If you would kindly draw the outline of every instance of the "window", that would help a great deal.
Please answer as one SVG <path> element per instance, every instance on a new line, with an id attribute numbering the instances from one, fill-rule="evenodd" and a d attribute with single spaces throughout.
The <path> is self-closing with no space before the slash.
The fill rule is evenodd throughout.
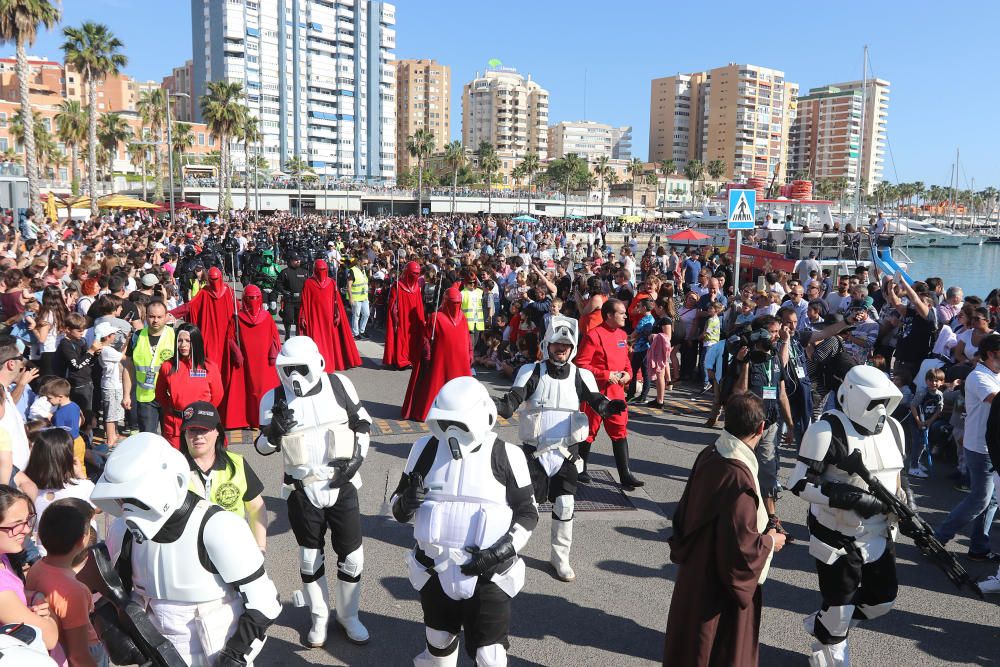
<path id="1" fill-rule="evenodd" d="M 205 134 L 200 132 L 199 134 L 198 132 L 198 144 L 203 146 L 204 144 L 205 146 Z"/>
<path id="2" fill-rule="evenodd" d="M 7 137 L 0 137 L 0 151 L 7 151 L 9 147 L 9 142 Z"/>
<path id="3" fill-rule="evenodd" d="M 8 123 L 7 113 L 5 112 L 0 112 L 0 128 L 6 128 Z"/>

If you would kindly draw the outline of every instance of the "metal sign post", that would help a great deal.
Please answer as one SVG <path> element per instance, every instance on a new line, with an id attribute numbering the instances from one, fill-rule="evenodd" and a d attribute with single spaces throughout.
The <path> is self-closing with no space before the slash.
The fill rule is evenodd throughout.
<path id="1" fill-rule="evenodd" d="M 742 236 L 743 230 L 753 230 L 755 226 L 755 216 L 756 190 L 750 189 L 731 189 L 728 193 L 729 207 L 727 229 L 736 231 L 735 265 L 734 272 L 734 293 L 739 293 L 740 285 L 740 271 Z"/>

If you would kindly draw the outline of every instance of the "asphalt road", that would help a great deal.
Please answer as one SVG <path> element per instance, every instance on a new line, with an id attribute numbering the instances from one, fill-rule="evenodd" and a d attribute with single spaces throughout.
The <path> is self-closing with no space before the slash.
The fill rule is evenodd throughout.
<path id="1" fill-rule="evenodd" d="M 560 666 L 597 665 L 650 665 L 660 663 L 665 622 L 677 569 L 668 559 L 669 521 L 693 461 L 700 449 L 714 440 L 713 432 L 700 426 L 705 417 L 685 410 L 685 414 L 632 415 L 630 426 L 634 472 L 648 484 L 631 496 L 638 511 L 578 513 L 572 555 L 577 581 L 567 584 L 555 579 L 548 564 L 549 516 L 544 514 L 523 555 L 528 566 L 526 587 L 514 600 L 509 664 Z M 281 594 L 285 609 L 272 630 L 259 665 L 408 665 L 425 644 L 418 596 L 408 582 L 403 557 L 412 542 L 412 527 L 395 523 L 387 511 L 386 496 L 396 484 L 414 434 L 376 435 L 362 472 L 364 485 L 360 491 L 366 552 L 361 616 L 373 639 L 365 648 L 351 645 L 333 622 L 324 648 L 307 649 L 301 644 L 309 625 L 308 610 L 291 606 L 292 592 L 300 586 L 296 547 L 280 495 L 281 459 L 260 457 L 246 444 L 235 445 L 263 479 L 270 522 L 267 567 Z M 889 615 L 863 625 L 850 633 L 854 666 L 1000 665 L 1000 615 L 994 600 L 982 602 L 957 589 L 904 538 L 898 546 L 900 590 L 896 607 Z M 806 550 L 805 503 L 787 492 L 779 502 L 779 513 L 798 540 L 776 555 L 765 589 L 761 641 L 761 665 L 805 665 L 810 639 L 802 628 L 802 618 L 820 605 L 813 563 Z M 396 420 L 410 372 L 380 370 L 381 345 L 368 341 L 358 344 L 366 364 L 348 372 L 373 418 Z M 927 521 L 936 525 L 961 496 L 944 478 L 947 469 L 914 484 Z M 592 458 L 596 467 L 614 468 L 608 438 L 602 433 Z M 993 568 L 959 559 L 978 579 L 993 573 Z M 955 554 L 965 554 L 968 541 L 963 534 L 949 545 Z M 327 547 L 328 578 L 334 582 L 335 554 Z M 516 428 L 501 428 L 501 436 L 514 441 Z M 792 452 L 785 452 L 785 477 L 791 464 Z M 493 392 L 502 390 L 487 378 L 482 377 Z M 473 664 L 463 652 L 461 665 Z"/>

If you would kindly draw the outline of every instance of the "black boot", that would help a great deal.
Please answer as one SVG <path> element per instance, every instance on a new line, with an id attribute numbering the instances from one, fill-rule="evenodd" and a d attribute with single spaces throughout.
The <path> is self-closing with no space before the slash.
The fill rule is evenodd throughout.
<path id="1" fill-rule="evenodd" d="M 629 462 L 628 443 L 627 439 L 621 439 L 612 441 L 612 447 L 621 485 L 624 489 L 629 490 L 644 486 L 644 483 L 632 475 L 629 468 Z"/>
<path id="2" fill-rule="evenodd" d="M 583 462 L 583 471 L 578 476 L 578 482 L 585 484 L 591 484 L 592 479 L 587 470 L 587 463 L 589 456 L 592 443 L 588 442 L 583 442 L 579 444 L 579 455 Z"/>

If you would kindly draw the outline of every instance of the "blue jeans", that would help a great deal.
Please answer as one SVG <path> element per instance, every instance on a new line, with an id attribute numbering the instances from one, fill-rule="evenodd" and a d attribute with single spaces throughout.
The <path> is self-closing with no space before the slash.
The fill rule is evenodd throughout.
<path id="1" fill-rule="evenodd" d="M 367 300 L 363 301 L 351 302 L 351 324 L 353 336 L 357 337 L 361 334 L 365 333 L 370 312 L 370 302 Z"/>
<path id="2" fill-rule="evenodd" d="M 144 402 L 136 401 L 140 431 L 151 433 L 158 433 L 160 421 L 160 405 L 155 401 Z"/>
<path id="3" fill-rule="evenodd" d="M 942 543 L 946 543 L 955 536 L 959 529 L 972 521 L 969 554 L 985 554 L 991 552 L 989 533 L 997 507 L 997 503 L 994 497 L 994 482 L 993 469 L 988 455 L 965 449 L 964 454 L 970 477 L 970 491 L 966 496 L 951 512 L 945 520 L 935 531 L 936 536 Z"/>

